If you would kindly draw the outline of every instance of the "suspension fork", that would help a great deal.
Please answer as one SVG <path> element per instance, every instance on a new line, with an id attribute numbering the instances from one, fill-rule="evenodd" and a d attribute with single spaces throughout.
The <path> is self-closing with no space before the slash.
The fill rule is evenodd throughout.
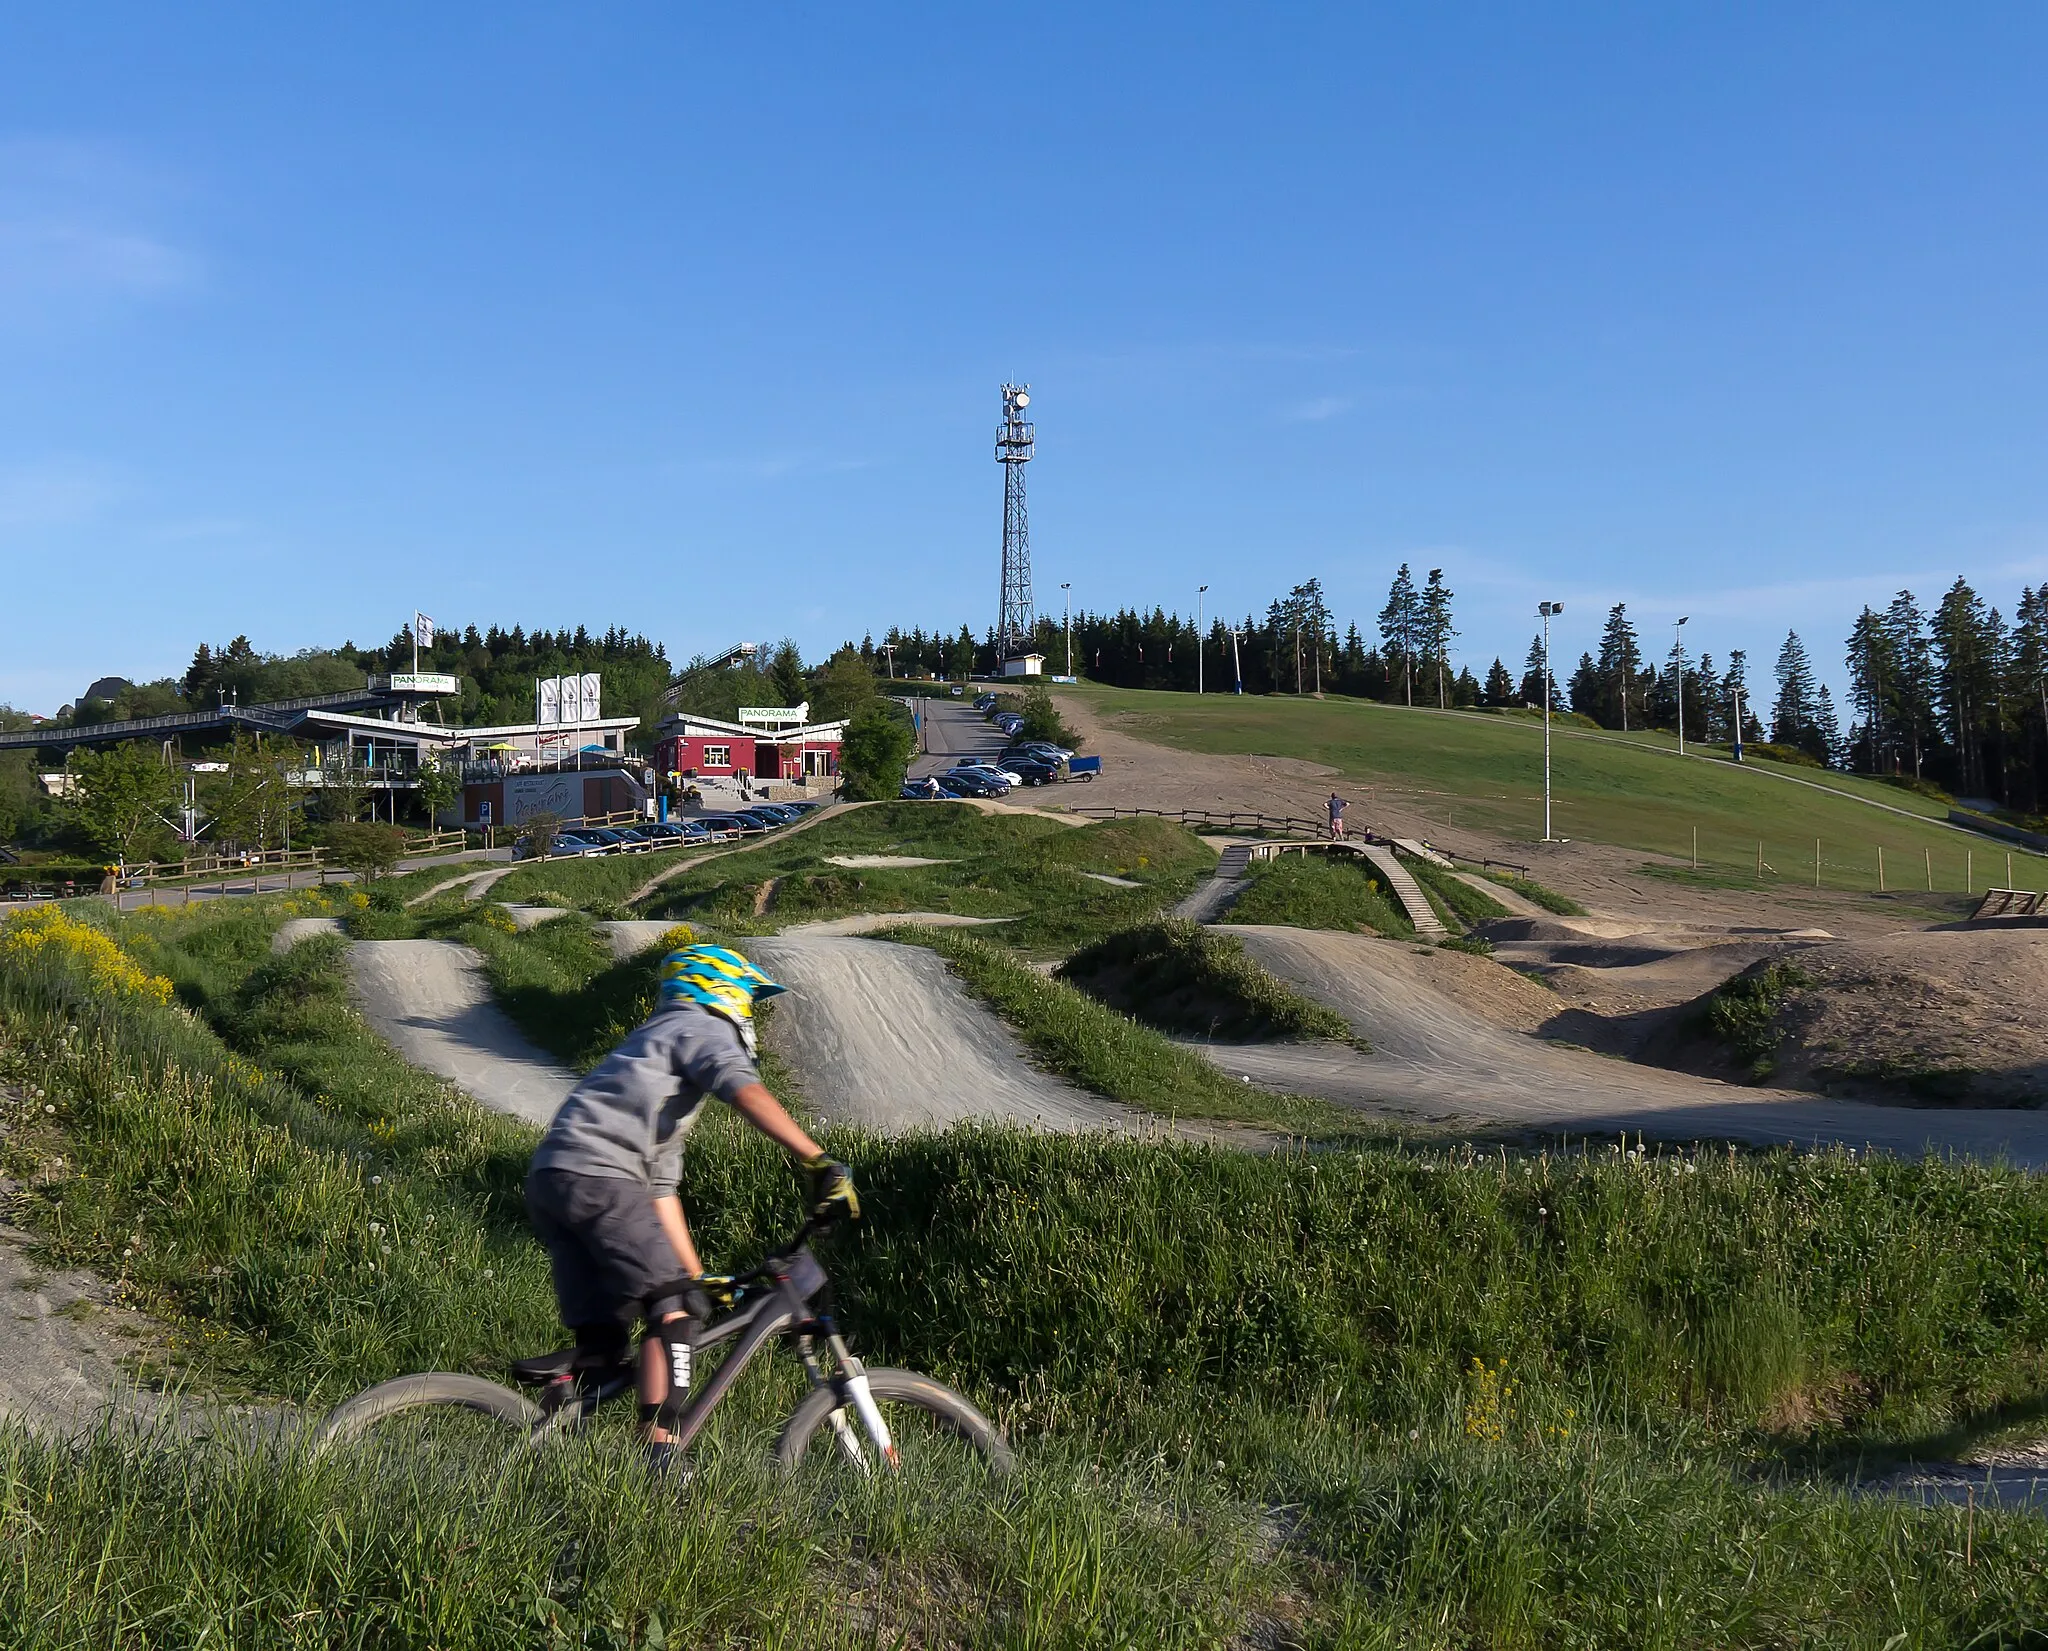
<path id="1" fill-rule="evenodd" d="M 830 1386 L 840 1402 L 828 1415 L 842 1452 L 866 1473 L 868 1464 L 847 1414 L 850 1406 L 873 1447 L 891 1469 L 900 1467 L 900 1457 L 889 1427 L 874 1400 L 863 1364 L 852 1352 L 830 1317 L 819 1319 L 816 1330 L 824 1334 L 837 1374 L 827 1375 L 816 1353 L 814 1333 L 800 1337 L 799 1352 L 815 1386 Z"/>

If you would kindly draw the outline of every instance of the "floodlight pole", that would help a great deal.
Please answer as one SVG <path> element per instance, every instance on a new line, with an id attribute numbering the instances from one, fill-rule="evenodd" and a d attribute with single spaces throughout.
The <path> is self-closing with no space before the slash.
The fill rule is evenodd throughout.
<path id="1" fill-rule="evenodd" d="M 1209 587 L 1205 584 L 1198 586 L 1198 601 L 1197 634 L 1196 638 L 1198 671 L 1198 696 L 1204 692 L 1203 646 L 1202 622 L 1203 618 L 1203 596 Z"/>
<path id="2" fill-rule="evenodd" d="M 1683 700 L 1685 661 L 1682 646 L 1682 627 L 1689 622 L 1689 616 L 1683 616 L 1674 623 L 1674 652 L 1677 664 L 1677 741 L 1679 754 L 1684 755 Z"/>
<path id="3" fill-rule="evenodd" d="M 1542 655 L 1544 706 L 1544 819 L 1543 842 L 1555 841 L 1552 832 L 1551 731 L 1551 690 L 1552 672 L 1549 664 L 1548 639 L 1550 617 L 1563 611 L 1563 603 L 1544 601 L 1539 604 L 1539 613 L 1542 620 Z"/>
<path id="4" fill-rule="evenodd" d="M 1074 675 L 1072 660 L 1071 606 L 1071 582 L 1063 582 L 1060 587 L 1063 593 L 1064 625 L 1066 640 L 1066 675 L 1071 680 Z"/>

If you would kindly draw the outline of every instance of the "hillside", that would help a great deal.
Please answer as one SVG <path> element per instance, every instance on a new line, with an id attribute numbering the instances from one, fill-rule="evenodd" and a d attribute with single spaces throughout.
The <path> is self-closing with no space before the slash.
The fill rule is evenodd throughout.
<path id="1" fill-rule="evenodd" d="M 1060 690 L 1064 703 L 1130 765 L 1143 759 L 1148 770 L 1128 799 L 1117 773 L 1107 774 L 1087 803 L 1282 810 L 1311 815 L 1332 788 L 1350 799 L 1353 825 L 1425 834 L 1465 852 L 1543 864 L 1546 877 L 1594 902 L 1619 896 L 1632 905 L 1673 900 L 1722 921 L 1758 912 L 1758 893 L 1783 904 L 1899 921 L 1953 920 L 1966 910 L 1967 891 L 2005 882 L 2007 847 L 1923 818 L 1926 801 L 1885 787 L 1847 776 L 1677 756 L 1671 747 L 1561 726 L 1553 727 L 1553 820 L 1568 848 L 1542 845 L 1542 729 L 1532 720 L 1351 701 L 1142 692 L 1082 686 Z M 2014 849 L 2011 876 L 2020 887 L 2048 888 L 2048 860 Z M 1229 761 L 1186 767 L 1181 785 L 1159 747 Z M 1885 895 L 1879 899 L 1879 850 L 1883 850 Z M 1820 843 L 1819 890 L 1815 888 L 1815 839 Z"/>

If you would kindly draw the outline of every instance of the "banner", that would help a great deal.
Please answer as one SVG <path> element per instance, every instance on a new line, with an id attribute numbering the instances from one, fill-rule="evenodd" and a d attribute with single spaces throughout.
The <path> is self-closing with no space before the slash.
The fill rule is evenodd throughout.
<path id="1" fill-rule="evenodd" d="M 413 617 L 414 639 L 419 648 L 432 648 L 436 633 L 434 620 L 416 611 Z"/>
<path id="2" fill-rule="evenodd" d="M 561 679 L 550 678 L 537 680 L 536 722 L 543 726 L 557 725 L 561 720 Z"/>
<path id="3" fill-rule="evenodd" d="M 581 676 L 581 715 L 585 721 L 594 721 L 600 717 L 601 677 L 596 673 L 587 673 Z"/>

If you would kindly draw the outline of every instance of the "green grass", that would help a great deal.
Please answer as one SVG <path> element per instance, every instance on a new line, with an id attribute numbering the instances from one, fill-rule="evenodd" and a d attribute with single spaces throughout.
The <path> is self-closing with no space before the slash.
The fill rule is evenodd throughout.
<path id="1" fill-rule="evenodd" d="M 1058 955 L 1119 929 L 1150 920 L 1189 892 L 1215 865 L 1215 853 L 1180 826 L 1155 819 L 1108 821 L 1075 828 L 1030 815 L 985 815 L 962 804 L 882 804 L 828 822 L 800 839 L 719 860 L 685 873 L 648 902 L 647 914 L 715 925 L 732 934 L 769 933 L 793 923 L 857 914 L 926 911 L 1013 919 L 1000 930 L 1001 943 L 1041 955 Z M 916 868 L 843 868 L 824 863 L 828 854 L 909 854 L 949 862 Z M 842 841 L 838 828 L 860 821 L 861 837 Z M 1135 887 L 1103 883 L 1088 872 L 1119 877 Z"/>
<path id="2" fill-rule="evenodd" d="M 1789 886 L 1812 885 L 1813 841 L 1822 840 L 1822 886 L 1856 893 L 1876 890 L 1876 848 L 1883 846 L 1894 883 L 1922 874 L 1924 852 L 1932 852 L 1937 889 L 1961 891 L 1973 864 L 1976 888 L 2004 875 L 2004 848 L 1913 818 L 1866 806 L 1866 798 L 1921 816 L 1945 813 L 1936 801 L 1878 781 L 1786 766 L 1782 771 L 1824 788 L 1789 784 L 1772 774 L 1782 765 L 1741 767 L 1709 757 L 1678 761 L 1669 735 L 1634 736 L 1553 729 L 1555 830 L 1562 836 L 1652 852 L 1690 863 L 1695 827 L 1704 865 L 1753 867 L 1759 837 Z M 1128 733 L 1176 748 L 1225 754 L 1259 751 L 1332 765 L 1349 781 L 1424 799 L 1430 812 L 1513 839 L 1534 840 L 1541 835 L 1541 730 L 1539 721 L 1385 706 L 1360 701 L 1189 695 L 1089 687 L 1066 689 Z M 2048 859 L 2015 850 L 2015 878 L 2023 888 L 2048 888 Z"/>
<path id="3" fill-rule="evenodd" d="M 1509 914 L 1503 904 L 1444 868 L 1427 861 L 1405 856 L 1401 862 L 1438 906 L 1440 915 L 1447 911 L 1454 921 L 1447 924 L 1454 932 Z"/>
<path id="4" fill-rule="evenodd" d="M 859 1168 L 869 1219 L 828 1251 L 861 1350 L 960 1382 L 996 1411 L 1024 1447 L 1025 1477 L 1001 1494 L 916 1482 L 879 1495 L 771 1491 L 753 1464 L 788 1385 L 744 1383 L 681 1507 L 651 1502 L 625 1472 L 615 1431 L 522 1477 L 395 1478 L 344 1462 L 316 1468 L 232 1429 L 213 1447 L 101 1437 L 69 1450 L 0 1435 L 0 1622 L 9 1645 L 642 1645 L 666 1643 L 1260 1644 L 2018 1645 L 2038 1620 L 2048 1529 L 2040 1520 L 1853 1500 L 1799 1481 L 1848 1456 L 1947 1451 L 2048 1413 L 2048 1183 L 2000 1170 L 1783 1153 L 1483 1157 L 1377 1148 L 1290 1154 L 965 1128 L 911 1139 L 830 1138 Z M 42 1189 L 14 1205 L 51 1260 L 94 1266 L 165 1318 L 194 1379 L 233 1375 L 280 1393 L 320 1396 L 425 1363 L 480 1369 L 555 1338 L 544 1268 L 517 1224 L 516 1179 L 531 1132 L 478 1114 L 380 1052 L 337 1005 L 332 944 L 269 959 L 266 912 L 256 907 L 119 925 L 198 1013 L 122 1000 L 50 957 L 0 966 L 0 1075 L 15 1087 L 4 1144 L 10 1173 Z M 692 1139 L 684 1192 L 708 1254 L 740 1261 L 791 1222 L 793 1183 L 779 1153 L 716 1124 Z M 1045 1017 L 1077 1069 L 1121 1018 L 1091 1003 L 1096 1018 Z M 993 947 L 977 946 L 984 990 L 1064 992 Z M 1275 1507 L 1285 1542 L 1255 1540 L 1254 1521 Z"/>
<path id="5" fill-rule="evenodd" d="M 1229 910 L 1230 922 L 1374 933 L 1403 939 L 1414 937 L 1413 925 L 1367 864 L 1353 857 L 1312 854 L 1284 854 L 1249 867 L 1244 889 Z"/>
<path id="6" fill-rule="evenodd" d="M 1351 1026 L 1340 1016 L 1292 990 L 1252 961 L 1238 940 L 1180 919 L 1124 930 L 1075 953 L 1054 972 L 1056 977 L 1112 1008 L 1159 1030 L 1201 1037 L 1242 1040 L 1307 1037 L 1352 1041 Z"/>
<path id="7" fill-rule="evenodd" d="M 1774 961 L 1761 967 L 1745 971 L 1715 990 L 1703 1010 L 1705 1026 L 1758 1079 L 1769 1077 L 1782 1036 L 1776 1021 L 1788 991 L 1812 984 L 1812 977 L 1793 963 Z"/>

